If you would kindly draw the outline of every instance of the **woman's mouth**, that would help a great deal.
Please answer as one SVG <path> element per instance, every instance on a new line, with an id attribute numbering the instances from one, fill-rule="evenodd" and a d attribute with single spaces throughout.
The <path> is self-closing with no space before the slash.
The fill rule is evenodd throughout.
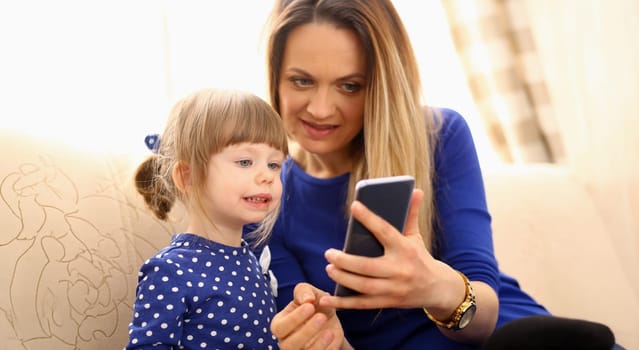
<path id="1" fill-rule="evenodd" d="M 338 128 L 338 126 L 330 124 L 317 124 L 302 120 L 302 124 L 306 132 L 310 137 L 315 138 L 320 138 L 325 137 L 332 133 L 332 132 Z"/>

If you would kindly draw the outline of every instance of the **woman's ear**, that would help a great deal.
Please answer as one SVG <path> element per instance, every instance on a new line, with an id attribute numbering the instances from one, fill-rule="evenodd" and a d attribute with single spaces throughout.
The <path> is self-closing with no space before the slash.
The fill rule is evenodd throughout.
<path id="1" fill-rule="evenodd" d="M 186 163 L 179 162 L 174 165 L 172 172 L 172 177 L 173 181 L 177 188 L 180 192 L 185 193 L 187 188 L 191 186 L 190 168 Z"/>

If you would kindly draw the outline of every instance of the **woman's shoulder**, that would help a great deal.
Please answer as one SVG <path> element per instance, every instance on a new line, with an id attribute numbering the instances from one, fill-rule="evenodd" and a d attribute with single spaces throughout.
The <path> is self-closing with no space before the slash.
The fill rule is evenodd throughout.
<path id="1" fill-rule="evenodd" d="M 435 120 L 435 126 L 437 133 L 438 131 L 439 138 L 446 138 L 460 131 L 469 130 L 469 127 L 467 122 L 463 115 L 454 109 L 446 107 L 429 107 Z"/>
<path id="2" fill-rule="evenodd" d="M 465 148 L 469 146 L 474 146 L 474 144 L 470 128 L 466 120 L 463 115 L 454 109 L 445 107 L 429 107 L 435 121 L 434 126 L 434 132 L 436 133 L 437 147 L 439 151 L 444 153 L 457 152 L 461 148 Z"/>

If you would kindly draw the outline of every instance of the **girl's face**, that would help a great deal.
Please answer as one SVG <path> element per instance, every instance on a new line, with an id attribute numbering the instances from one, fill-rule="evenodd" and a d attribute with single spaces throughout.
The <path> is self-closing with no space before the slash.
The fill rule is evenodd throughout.
<path id="1" fill-rule="evenodd" d="M 299 26 L 290 32 L 285 46 L 278 88 L 280 112 L 287 130 L 291 136 L 304 150 L 320 156 L 329 155 L 348 158 L 350 143 L 362 129 L 366 81 L 366 64 L 363 47 L 354 32 L 325 23 L 312 23 Z"/>
<path id="2" fill-rule="evenodd" d="M 241 143 L 226 147 L 222 151 L 211 156 L 208 165 L 208 176 L 206 182 L 206 193 L 203 198 L 206 211 L 215 225 L 221 229 L 225 228 L 231 231 L 241 230 L 242 225 L 263 220 L 267 214 L 275 209 L 279 204 L 282 191 L 280 176 L 281 166 L 285 156 L 282 152 L 266 144 L 258 143 Z"/>

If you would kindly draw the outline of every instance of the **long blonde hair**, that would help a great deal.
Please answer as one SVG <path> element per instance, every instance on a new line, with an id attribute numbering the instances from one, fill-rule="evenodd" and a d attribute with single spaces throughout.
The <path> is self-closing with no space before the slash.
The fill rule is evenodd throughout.
<path id="1" fill-rule="evenodd" d="M 271 103 L 279 113 L 280 109 L 278 89 L 284 50 L 289 33 L 300 25 L 311 23 L 328 23 L 340 28 L 351 30 L 357 35 L 363 47 L 367 65 L 367 83 L 363 133 L 353 141 L 354 153 L 347 200 L 347 204 L 353 200 L 355 183 L 361 179 L 386 176 L 410 174 L 416 178 L 416 186 L 424 191 L 424 201 L 422 205 L 419 226 L 427 248 L 432 249 L 434 213 L 433 186 L 433 152 L 436 141 L 437 116 L 428 109 L 422 107 L 422 95 L 418 67 L 408 35 L 391 1 L 387 0 L 279 0 L 274 6 L 269 22 L 269 33 L 267 47 L 268 84 Z"/>
<path id="2" fill-rule="evenodd" d="M 240 91 L 213 89 L 202 89 L 178 101 L 171 110 L 165 129 L 159 140 L 160 144 L 157 153 L 150 156 L 139 165 L 134 176 L 136 189 L 143 196 L 148 207 L 159 219 L 166 220 L 177 197 L 188 207 L 198 211 L 210 220 L 210 216 L 204 210 L 202 195 L 208 174 L 208 163 L 210 156 L 221 151 L 227 146 L 245 142 L 267 144 L 281 151 L 286 155 L 288 151 L 287 135 L 279 116 L 267 102 L 252 94 Z M 172 173 L 173 169 L 178 164 L 188 165 L 190 170 L 190 181 L 194 189 L 192 198 L 176 188 Z M 262 243 L 270 232 L 279 211 L 276 210 L 268 215 L 254 232 L 256 245 Z"/>

